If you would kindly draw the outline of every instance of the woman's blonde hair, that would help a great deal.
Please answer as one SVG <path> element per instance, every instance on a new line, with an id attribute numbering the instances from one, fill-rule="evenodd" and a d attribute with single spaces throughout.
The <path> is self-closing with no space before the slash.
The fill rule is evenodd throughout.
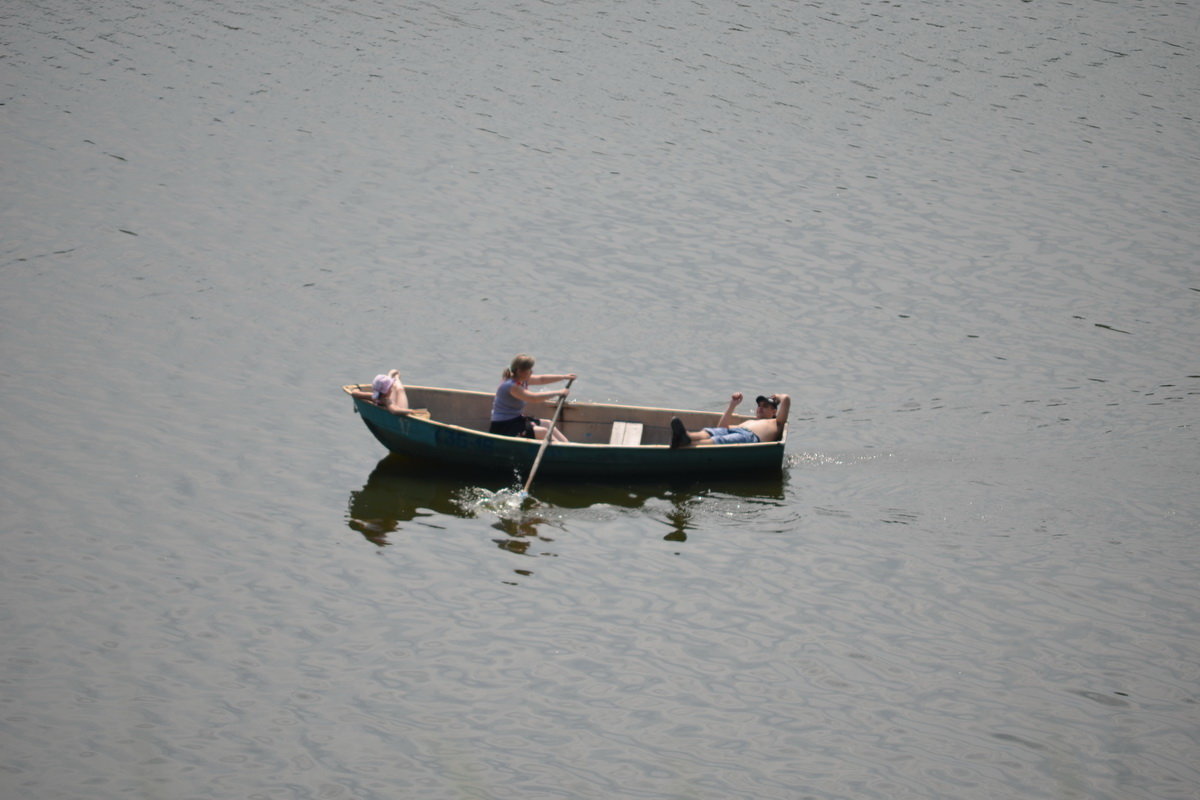
<path id="1" fill-rule="evenodd" d="M 516 377 L 519 372 L 528 369 L 532 369 L 535 363 L 534 357 L 527 354 L 518 354 L 513 359 L 510 365 L 503 373 L 503 379 L 506 380 Z"/>

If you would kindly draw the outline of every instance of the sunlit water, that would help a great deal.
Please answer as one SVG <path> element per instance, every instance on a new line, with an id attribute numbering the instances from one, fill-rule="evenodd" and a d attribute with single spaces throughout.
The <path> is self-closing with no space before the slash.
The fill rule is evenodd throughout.
<path id="1" fill-rule="evenodd" d="M 4 466 L 0 796 L 38 798 L 1194 798 L 1200 790 L 1199 397 L 1199 13 L 1192 3 L 535 3 L 48 2 L 0 10 L 0 266 Z M 384 454 L 338 388 L 394 365 L 413 383 L 490 390 L 514 352 L 533 351 L 542 370 L 579 372 L 575 398 L 720 411 L 732 392 L 787 391 L 794 399 L 786 468 L 777 479 L 586 484 L 463 475 Z"/>

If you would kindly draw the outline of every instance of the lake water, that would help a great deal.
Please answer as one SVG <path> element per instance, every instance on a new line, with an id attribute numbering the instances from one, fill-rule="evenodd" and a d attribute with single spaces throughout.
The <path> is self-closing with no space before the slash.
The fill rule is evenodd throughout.
<path id="1" fill-rule="evenodd" d="M 3 472 L 0 706 L 0 796 L 17 798 L 755 798 L 1189 798 L 1200 792 L 1200 50 L 1200 7 L 1191 2 L 595 2 L 48 1 L 0 5 L 0 242 Z M 787 392 L 794 398 L 786 469 L 777 480 L 536 485 L 528 509 L 489 505 L 492 485 L 386 456 L 339 389 L 396 366 L 410 383 L 490 390 L 513 354 L 524 350 L 547 372 L 578 372 L 575 398 L 720 411 L 731 393 Z"/>

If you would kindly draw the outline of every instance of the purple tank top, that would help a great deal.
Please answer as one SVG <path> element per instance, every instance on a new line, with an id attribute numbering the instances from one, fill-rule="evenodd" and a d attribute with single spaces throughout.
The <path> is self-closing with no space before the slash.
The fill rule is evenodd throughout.
<path id="1" fill-rule="evenodd" d="M 493 403 L 491 415 L 491 421 L 500 421 L 513 419 L 523 414 L 526 403 L 513 396 L 510 391 L 513 386 L 517 385 L 513 379 L 506 379 L 498 388 Z"/>

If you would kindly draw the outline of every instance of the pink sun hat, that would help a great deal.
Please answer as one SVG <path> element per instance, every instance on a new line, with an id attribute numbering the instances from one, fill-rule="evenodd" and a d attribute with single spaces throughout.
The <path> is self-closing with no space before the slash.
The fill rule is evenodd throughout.
<path id="1" fill-rule="evenodd" d="M 378 400 L 390 391 L 394 383 L 394 379 L 387 375 L 383 374 L 379 374 L 374 378 L 372 386 L 373 393 L 372 400 Z"/>

